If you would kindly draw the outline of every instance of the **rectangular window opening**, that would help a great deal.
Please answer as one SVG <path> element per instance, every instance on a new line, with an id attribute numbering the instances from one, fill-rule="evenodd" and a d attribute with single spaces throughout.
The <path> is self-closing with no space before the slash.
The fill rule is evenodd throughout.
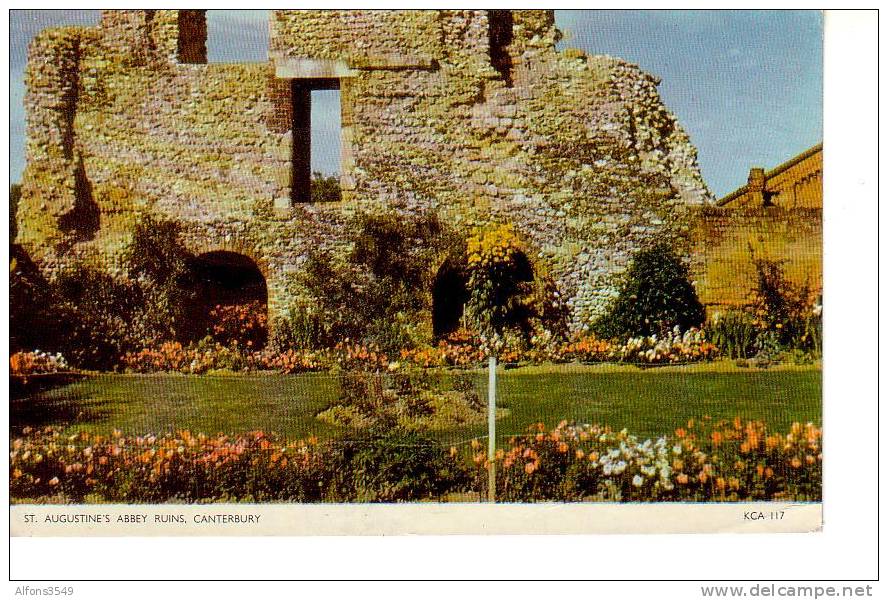
<path id="1" fill-rule="evenodd" d="M 341 166 L 341 105 L 338 79 L 312 79 L 308 80 L 293 80 L 292 85 L 292 178 L 291 199 L 295 202 L 325 202 L 341 200 L 340 178 Z"/>
<path id="2" fill-rule="evenodd" d="M 501 74 L 507 86 L 512 87 L 512 61 L 508 47 L 513 41 L 513 15 L 511 10 L 498 9 L 496 10 L 488 10 L 489 46 L 491 65 Z"/>
<path id="3" fill-rule="evenodd" d="M 220 63 L 239 63 L 264 62 L 268 60 L 269 44 L 269 10 L 208 10 L 206 11 L 180 11 L 205 13 L 204 33 L 205 43 L 205 58 L 203 62 Z"/>

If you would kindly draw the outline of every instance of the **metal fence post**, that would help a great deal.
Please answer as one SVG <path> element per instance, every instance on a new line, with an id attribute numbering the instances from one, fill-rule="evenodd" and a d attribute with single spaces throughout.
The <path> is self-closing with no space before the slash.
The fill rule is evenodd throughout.
<path id="1" fill-rule="evenodd" d="M 490 356 L 488 360 L 489 379 L 488 384 L 488 460 L 489 464 L 488 471 L 488 502 L 495 502 L 496 474 L 495 458 L 496 450 L 496 428 L 495 424 L 496 414 L 496 357 Z"/>

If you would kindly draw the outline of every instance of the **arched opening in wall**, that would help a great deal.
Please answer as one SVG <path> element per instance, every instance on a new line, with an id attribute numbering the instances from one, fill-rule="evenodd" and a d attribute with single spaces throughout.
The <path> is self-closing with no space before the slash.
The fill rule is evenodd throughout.
<path id="1" fill-rule="evenodd" d="M 498 295 L 497 301 L 508 309 L 503 312 L 503 322 L 498 325 L 508 328 L 521 330 L 525 336 L 529 336 L 531 332 L 531 321 L 534 311 L 531 305 L 528 301 L 533 290 L 533 283 L 535 279 L 535 273 L 530 260 L 523 251 L 517 251 L 513 254 L 509 268 L 500 270 L 501 280 L 497 283 Z"/>
<path id="2" fill-rule="evenodd" d="M 247 256 L 227 251 L 215 251 L 198 255 L 191 260 L 192 302 L 189 312 L 190 330 L 185 334 L 189 341 L 199 340 L 208 335 L 218 342 L 227 346 L 236 345 L 241 348 L 260 349 L 266 345 L 268 336 L 267 323 L 267 287 L 265 279 L 257 264 Z"/>
<path id="3" fill-rule="evenodd" d="M 459 329 L 466 304 L 469 298 L 467 286 L 467 277 L 463 269 L 448 260 L 440 267 L 433 284 L 433 331 L 435 338 L 441 338 Z"/>

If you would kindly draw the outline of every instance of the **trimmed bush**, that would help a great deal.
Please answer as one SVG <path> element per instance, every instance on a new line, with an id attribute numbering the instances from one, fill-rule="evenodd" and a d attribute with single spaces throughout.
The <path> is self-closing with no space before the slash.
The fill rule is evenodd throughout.
<path id="1" fill-rule="evenodd" d="M 638 252 L 625 274 L 619 287 L 618 296 L 607 312 L 592 326 L 595 333 L 604 338 L 625 338 L 663 334 L 677 327 L 682 331 L 701 325 L 705 318 L 705 312 L 690 281 L 688 268 L 670 245 L 661 243 Z"/>

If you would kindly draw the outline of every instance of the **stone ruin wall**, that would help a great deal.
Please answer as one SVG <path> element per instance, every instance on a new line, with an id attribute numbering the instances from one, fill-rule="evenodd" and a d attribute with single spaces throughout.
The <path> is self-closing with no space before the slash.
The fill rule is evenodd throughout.
<path id="1" fill-rule="evenodd" d="M 658 96 L 657 79 L 618 59 L 555 49 L 559 36 L 552 11 L 404 11 L 273 11 L 271 19 L 270 62 L 250 64 L 183 64 L 179 56 L 200 57 L 203 40 L 179 39 L 180 25 L 199 32 L 201 22 L 176 11 L 108 11 L 97 28 L 56 28 L 39 34 L 29 49 L 26 101 L 28 144 L 17 240 L 49 275 L 76 257 L 86 257 L 119 272 L 119 258 L 137 214 L 146 210 L 181 222 L 191 252 L 230 249 L 254 258 L 267 278 L 270 317 L 300 298 L 296 277 L 309 248 L 342 248 L 347 219 L 358 212 L 390 210 L 409 212 L 432 210 L 460 230 L 489 221 L 513 222 L 539 272 L 551 275 L 571 307 L 575 329 L 596 313 L 613 293 L 613 280 L 645 240 L 687 234 L 696 208 L 713 202 L 697 168 L 695 148 Z M 292 109 L 288 76 L 304 76 L 307 68 L 338 77 L 341 90 L 343 201 L 319 205 L 291 199 Z M 490 18 L 511 20 L 510 35 L 497 35 L 491 48 Z M 429 265 L 430 282 L 439 265 Z"/>

